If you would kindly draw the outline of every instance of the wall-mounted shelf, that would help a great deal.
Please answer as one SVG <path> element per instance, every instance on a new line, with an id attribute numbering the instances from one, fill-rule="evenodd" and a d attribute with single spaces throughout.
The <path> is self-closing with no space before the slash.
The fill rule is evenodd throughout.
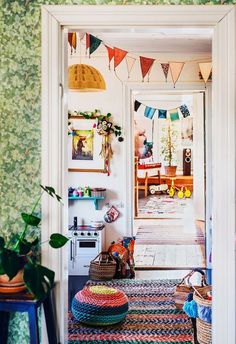
<path id="1" fill-rule="evenodd" d="M 70 200 L 76 201 L 81 200 L 79 201 L 84 200 L 93 200 L 95 208 L 95 210 L 98 210 L 98 201 L 103 200 L 106 198 L 104 197 L 85 197 L 87 196 L 82 197 L 74 196 L 75 197 L 71 196 L 73 197 L 68 197 L 69 201 Z"/>

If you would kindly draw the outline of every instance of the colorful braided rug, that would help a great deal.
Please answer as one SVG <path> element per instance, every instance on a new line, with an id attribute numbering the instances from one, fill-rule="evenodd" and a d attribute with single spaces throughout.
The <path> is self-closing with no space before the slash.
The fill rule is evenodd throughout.
<path id="1" fill-rule="evenodd" d="M 105 327 L 94 327 L 82 324 L 75 320 L 72 314 L 69 312 L 68 335 L 68 344 L 163 344 L 194 344 L 193 333 L 191 321 L 184 312 L 176 309 L 174 304 L 173 295 L 175 286 L 178 281 L 174 280 L 115 280 L 106 282 L 93 282 L 89 281 L 87 285 L 96 285 L 98 284 L 123 290 L 129 299 L 129 311 L 124 321 L 118 324 Z"/>

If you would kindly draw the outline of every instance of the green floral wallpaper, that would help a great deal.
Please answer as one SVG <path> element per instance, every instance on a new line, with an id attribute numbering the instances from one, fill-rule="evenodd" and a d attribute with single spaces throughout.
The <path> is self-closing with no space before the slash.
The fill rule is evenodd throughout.
<path id="1" fill-rule="evenodd" d="M 0 119 L 1 131 L 0 152 L 1 156 L 0 163 L 0 179 L 1 183 L 0 192 L 0 235 L 8 237 L 22 225 L 18 213 L 31 206 L 32 198 L 39 193 L 40 171 L 40 58 L 41 54 L 40 27 L 40 5 L 45 4 L 112 4 L 116 5 L 149 4 L 221 4 L 219 0 L 102 0 L 51 0 L 46 1 L 42 0 L 0 0 L 0 7 L 1 66 L 0 81 L 0 108 L 1 114 Z M 9 344 L 29 344 L 27 316 L 16 314 L 11 317 Z M 236 3 L 236 0 L 227 1 L 223 3 Z"/>

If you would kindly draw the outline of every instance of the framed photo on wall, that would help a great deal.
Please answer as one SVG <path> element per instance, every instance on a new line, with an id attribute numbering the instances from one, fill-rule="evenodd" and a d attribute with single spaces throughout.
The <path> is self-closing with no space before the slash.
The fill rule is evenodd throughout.
<path id="1" fill-rule="evenodd" d="M 96 119 L 85 119 L 82 117 L 71 117 L 70 120 L 71 123 L 70 126 L 72 129 L 68 136 L 68 170 L 71 172 L 98 172 L 105 173 L 104 160 L 100 154 L 102 147 L 102 136 L 97 133 L 96 126 Z"/>

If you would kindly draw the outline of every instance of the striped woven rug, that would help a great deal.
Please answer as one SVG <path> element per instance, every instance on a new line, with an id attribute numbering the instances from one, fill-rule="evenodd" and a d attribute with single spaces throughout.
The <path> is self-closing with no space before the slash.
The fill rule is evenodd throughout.
<path id="1" fill-rule="evenodd" d="M 105 327 L 93 327 L 83 325 L 74 320 L 72 314 L 69 312 L 68 335 L 68 344 L 151 344 L 194 344 L 193 333 L 191 321 L 182 311 L 176 310 L 173 298 L 175 284 L 179 281 L 173 280 L 114 280 L 107 282 L 87 282 L 91 285 L 98 284 L 102 284 L 123 290 L 129 298 L 129 312 L 124 322 L 116 325 Z"/>

